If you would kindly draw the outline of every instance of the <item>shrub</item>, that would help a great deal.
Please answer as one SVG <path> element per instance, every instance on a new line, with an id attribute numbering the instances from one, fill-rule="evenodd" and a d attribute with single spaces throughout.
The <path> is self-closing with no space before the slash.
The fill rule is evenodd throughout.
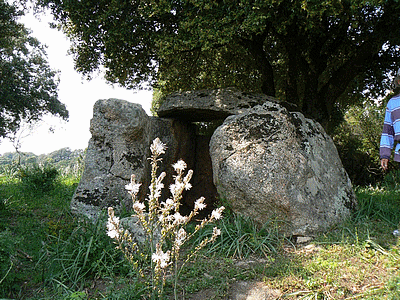
<path id="1" fill-rule="evenodd" d="M 24 188 L 30 191 L 37 193 L 42 193 L 53 189 L 56 181 L 57 176 L 59 175 L 59 171 L 55 167 L 48 164 L 41 165 L 35 164 L 24 166 L 25 167 L 20 167 L 19 171 L 18 176 Z"/>
<path id="2" fill-rule="evenodd" d="M 18 165 L 13 163 L 12 164 L 4 165 L 0 166 L 0 173 L 1 175 L 6 177 L 7 178 L 13 178 L 17 177 L 19 169 Z"/>
<path id="3" fill-rule="evenodd" d="M 365 102 L 363 107 L 359 106 L 352 107 L 346 112 L 345 119 L 341 125 L 336 128 L 333 139 L 337 148 L 344 167 L 348 174 L 353 184 L 363 186 L 377 183 L 383 179 L 383 173 L 380 168 L 379 147 L 380 137 L 383 123 L 384 111 L 384 106 L 376 104 L 372 102 Z"/>

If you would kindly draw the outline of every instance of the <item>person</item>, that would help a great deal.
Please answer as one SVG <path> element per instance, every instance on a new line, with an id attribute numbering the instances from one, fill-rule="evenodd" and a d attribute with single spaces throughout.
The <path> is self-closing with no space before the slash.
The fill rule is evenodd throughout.
<path id="1" fill-rule="evenodd" d="M 400 67 L 393 82 L 393 91 L 395 95 L 389 101 L 387 105 L 382 133 L 380 143 L 380 155 L 381 165 L 382 169 L 386 171 L 388 167 L 388 163 L 391 156 L 392 150 L 394 146 L 394 141 L 400 141 Z M 394 154 L 394 161 L 400 162 L 400 143 L 397 143 Z"/>

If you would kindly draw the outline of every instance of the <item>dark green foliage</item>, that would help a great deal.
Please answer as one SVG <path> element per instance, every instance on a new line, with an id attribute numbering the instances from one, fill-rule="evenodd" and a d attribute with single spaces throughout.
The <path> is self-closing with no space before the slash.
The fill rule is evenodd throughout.
<path id="1" fill-rule="evenodd" d="M 380 167 L 379 146 L 384 117 L 385 105 L 366 101 L 362 106 L 353 106 L 346 112 L 344 120 L 341 125 L 337 127 L 333 135 L 333 139 L 338 150 L 342 163 L 350 178 L 353 184 L 363 186 L 371 184 L 376 184 L 383 179 L 384 174 Z M 390 169 L 394 168 L 396 164 L 391 164 Z"/>
<path id="2" fill-rule="evenodd" d="M 337 144 L 337 149 L 343 165 L 349 176 L 353 185 L 360 185 L 364 186 L 370 184 L 374 184 L 382 178 L 382 174 L 378 171 L 379 166 L 372 158 L 369 154 L 364 152 L 361 150 L 360 141 L 357 137 L 350 135 L 345 138 L 345 140 L 342 140 L 340 144 Z M 379 172 L 371 172 L 371 170 L 375 170 Z"/>
<path id="3" fill-rule="evenodd" d="M 399 61 L 399 31 L 387 29 L 397 27 L 400 15 L 400 2 L 395 0 L 351 1 L 310 1 L 294 0 L 260 1 L 256 0 L 224 1 L 197 0 L 183 1 L 131 1 L 91 0 L 77 1 L 37 0 L 38 5 L 50 8 L 61 27 L 73 40 L 73 51 L 77 70 L 88 76 L 99 68 L 104 68 L 107 80 L 130 88 L 139 87 L 149 83 L 165 94 L 174 91 L 235 86 L 242 90 L 259 91 L 297 105 L 299 110 L 318 121 L 330 132 L 340 121 L 344 112 L 350 104 L 360 103 L 366 92 L 373 97 L 384 94 L 391 84 L 387 76 L 397 70 Z"/>
<path id="4" fill-rule="evenodd" d="M 0 138 L 11 137 L 20 127 L 22 121 L 26 121 L 30 124 L 41 119 L 44 114 L 49 113 L 67 120 L 68 118 L 68 112 L 65 105 L 58 100 L 58 82 L 56 78 L 57 72 L 52 70 L 47 63 L 45 50 L 38 40 L 30 36 L 30 32 L 25 28 L 23 24 L 17 22 L 18 17 L 24 14 L 6 0 L 0 0 Z"/>
<path id="5" fill-rule="evenodd" d="M 42 165 L 35 164 L 21 167 L 20 168 L 18 173 L 18 177 L 21 181 L 22 185 L 25 190 L 30 191 L 34 193 L 42 193 L 47 192 L 53 189 L 58 175 L 59 175 L 59 171 L 53 166 L 49 164 Z"/>

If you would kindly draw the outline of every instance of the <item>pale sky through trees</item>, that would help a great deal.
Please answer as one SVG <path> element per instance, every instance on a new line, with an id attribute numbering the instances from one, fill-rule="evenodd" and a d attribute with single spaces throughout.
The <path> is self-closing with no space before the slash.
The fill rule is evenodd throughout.
<path id="1" fill-rule="evenodd" d="M 66 147 L 73 149 L 82 149 L 86 148 L 90 137 L 89 126 L 92 116 L 94 103 L 99 99 L 117 98 L 141 104 L 149 116 L 152 96 L 152 91 L 133 91 L 118 87 L 113 87 L 107 84 L 101 75 L 94 74 L 94 79 L 87 81 L 79 74 L 74 69 L 72 56 L 68 55 L 69 42 L 66 38 L 63 33 L 49 27 L 48 22 L 52 20 L 51 16 L 40 16 L 41 20 L 39 20 L 31 14 L 28 14 L 20 20 L 32 31 L 32 36 L 37 38 L 43 44 L 48 46 L 47 51 L 48 61 L 52 69 L 60 70 L 59 100 L 66 105 L 70 115 L 69 122 L 64 122 L 57 118 L 53 117 L 46 117 L 45 120 L 32 131 L 26 130 L 22 133 L 21 144 L 20 152 L 32 152 L 38 155 L 48 153 Z M 16 151 L 14 147 L 8 140 L 2 139 L 0 142 L 0 154 Z M 49 131 L 50 127 L 54 128 L 54 134 Z"/>

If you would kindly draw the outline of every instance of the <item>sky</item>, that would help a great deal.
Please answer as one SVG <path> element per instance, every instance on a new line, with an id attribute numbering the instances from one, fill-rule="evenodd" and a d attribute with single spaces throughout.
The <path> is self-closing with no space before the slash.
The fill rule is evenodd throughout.
<path id="1" fill-rule="evenodd" d="M 19 20 L 27 27 L 31 29 L 33 38 L 34 36 L 43 44 L 47 45 L 47 49 L 48 61 L 51 68 L 60 71 L 59 100 L 66 105 L 69 112 L 69 121 L 65 122 L 58 118 L 50 116 L 46 116 L 43 121 L 31 130 L 26 129 L 20 133 L 20 137 L 21 146 L 19 151 L 26 152 L 31 152 L 37 155 L 44 154 L 67 147 L 73 150 L 78 149 L 85 149 L 91 136 L 89 130 L 90 123 L 93 113 L 93 106 L 96 101 L 100 99 L 116 98 L 126 100 L 130 102 L 141 104 L 148 115 L 151 115 L 150 111 L 152 95 L 152 91 L 141 91 L 129 90 L 119 87 L 110 85 L 99 75 L 90 81 L 83 79 L 81 75 L 74 70 L 73 57 L 67 54 L 70 43 L 63 33 L 55 29 L 49 27 L 48 22 L 53 20 L 50 15 L 41 15 L 40 20 L 32 14 L 28 14 Z M 14 152 L 15 149 L 12 143 L 5 139 L 0 139 L 0 155 L 6 152 Z M 48 130 L 51 128 L 55 129 L 52 131 Z"/>

